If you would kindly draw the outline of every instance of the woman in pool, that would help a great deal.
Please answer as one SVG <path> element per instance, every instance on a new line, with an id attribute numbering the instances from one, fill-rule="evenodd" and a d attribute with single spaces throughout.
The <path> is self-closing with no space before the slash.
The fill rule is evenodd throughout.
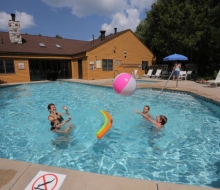
<path id="1" fill-rule="evenodd" d="M 58 113 L 56 112 L 56 108 L 55 104 L 52 103 L 48 105 L 48 110 L 50 113 L 49 117 L 48 115 L 48 120 L 51 121 L 55 119 L 59 120 L 60 124 L 63 120 L 63 117 L 61 116 L 65 115 L 69 115 L 69 112 L 67 107 L 66 106 L 62 106 L 63 110 L 67 111 L 65 112 L 67 113 Z"/>
<path id="2" fill-rule="evenodd" d="M 144 117 L 150 122 L 154 125 L 155 125 L 156 128 L 159 129 L 163 128 L 164 126 L 167 122 L 167 118 L 165 116 L 161 115 L 160 115 L 156 117 L 156 121 L 149 117 L 148 115 L 144 114 L 141 112 L 135 109 L 135 111 Z"/>
<path id="3" fill-rule="evenodd" d="M 72 124 L 69 124 L 68 128 L 62 131 L 59 129 L 73 118 L 70 117 L 69 118 L 61 123 L 60 123 L 58 119 L 55 119 L 51 121 L 51 131 L 53 131 L 59 133 L 65 133 L 69 131 L 72 127 Z"/>

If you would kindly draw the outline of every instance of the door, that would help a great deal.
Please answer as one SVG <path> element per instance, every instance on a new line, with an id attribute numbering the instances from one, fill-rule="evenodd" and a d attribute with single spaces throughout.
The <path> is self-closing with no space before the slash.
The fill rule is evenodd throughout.
<path id="1" fill-rule="evenodd" d="M 148 61 L 142 61 L 142 70 L 146 71 L 145 72 L 145 75 L 147 73 L 148 65 Z"/>
<path id="2" fill-rule="evenodd" d="M 82 59 L 78 60 L 78 78 L 81 79 L 83 78 L 82 67 L 82 60 L 80 60 Z"/>

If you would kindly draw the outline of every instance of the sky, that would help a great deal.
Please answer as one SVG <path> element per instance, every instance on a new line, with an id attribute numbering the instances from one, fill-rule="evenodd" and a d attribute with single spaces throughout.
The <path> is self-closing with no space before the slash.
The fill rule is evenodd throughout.
<path id="1" fill-rule="evenodd" d="M 38 35 L 54 37 L 57 35 L 61 36 L 62 38 L 80 40 L 90 40 L 94 37 L 96 40 L 100 35 L 100 30 L 106 30 L 106 35 L 114 33 L 114 27 L 119 31 L 130 29 L 134 32 L 139 24 L 146 16 L 146 11 L 150 10 L 152 4 L 157 0 L 1 0 L 0 13 L 0 31 L 8 32 L 8 21 L 11 20 L 11 13 L 17 14 L 16 15 L 15 21 L 20 21 L 21 29 L 21 33 L 24 34 Z"/>

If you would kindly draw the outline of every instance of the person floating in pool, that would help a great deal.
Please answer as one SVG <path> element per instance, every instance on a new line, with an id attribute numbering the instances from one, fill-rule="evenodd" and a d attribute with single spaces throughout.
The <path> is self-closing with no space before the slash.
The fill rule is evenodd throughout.
<path id="1" fill-rule="evenodd" d="M 149 113 L 150 109 L 150 106 L 146 105 L 145 107 L 144 105 L 143 112 L 142 113 L 148 116 L 152 119 L 152 115 Z M 144 116 L 143 115 L 143 117 L 144 117 Z"/>
<path id="2" fill-rule="evenodd" d="M 60 123 L 58 119 L 55 119 L 51 121 L 51 128 L 50 130 L 54 132 L 60 133 L 64 133 L 68 132 L 72 127 L 74 125 L 70 123 L 68 126 L 68 128 L 64 130 L 60 130 L 61 127 L 67 123 L 73 118 L 69 117 L 68 119 Z"/>
<path id="3" fill-rule="evenodd" d="M 141 112 L 135 109 L 134 108 L 135 112 L 136 112 L 143 116 L 144 117 L 150 122 L 158 129 L 159 129 L 163 128 L 166 123 L 167 123 L 167 119 L 166 116 L 160 115 L 156 117 L 156 121 L 149 117 L 148 115 L 144 114 Z"/>
<path id="4" fill-rule="evenodd" d="M 48 120 L 51 121 L 55 119 L 59 120 L 60 123 L 64 120 L 62 116 L 67 115 L 69 115 L 69 111 L 67 107 L 66 106 L 62 106 L 63 110 L 67 111 L 65 112 L 67 113 L 58 113 L 56 112 L 56 108 L 55 104 L 51 103 L 48 105 L 48 110 L 50 113 L 49 117 L 48 115 Z"/>

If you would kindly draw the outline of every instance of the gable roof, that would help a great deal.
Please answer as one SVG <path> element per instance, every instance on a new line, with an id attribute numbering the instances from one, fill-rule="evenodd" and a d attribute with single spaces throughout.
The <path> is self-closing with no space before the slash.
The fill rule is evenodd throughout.
<path id="1" fill-rule="evenodd" d="M 8 32 L 0 32 L 0 54 L 28 54 L 49 55 L 72 55 L 82 53 L 84 53 L 93 49 L 119 36 L 129 31 L 133 33 L 130 29 L 129 29 L 106 36 L 104 40 L 101 40 L 100 38 L 89 41 L 76 40 L 59 38 L 54 37 L 40 36 L 24 34 L 20 35 L 22 36 L 22 44 L 14 44 L 10 41 Z M 46 46 L 45 47 L 41 47 L 38 43 L 42 43 Z M 55 46 L 57 44 L 61 46 L 61 48 Z M 134 33 L 135 37 L 137 36 Z"/>
<path id="2" fill-rule="evenodd" d="M 130 31 L 132 30 L 128 29 L 120 32 L 114 33 L 116 34 L 111 34 L 107 36 L 106 35 L 104 40 L 101 40 L 100 38 L 90 41 L 87 43 L 78 48 L 79 49 L 75 52 L 73 53 L 75 54 L 84 52 L 89 51 L 90 51 L 105 43 L 106 43 L 111 40 L 129 31 Z"/>

